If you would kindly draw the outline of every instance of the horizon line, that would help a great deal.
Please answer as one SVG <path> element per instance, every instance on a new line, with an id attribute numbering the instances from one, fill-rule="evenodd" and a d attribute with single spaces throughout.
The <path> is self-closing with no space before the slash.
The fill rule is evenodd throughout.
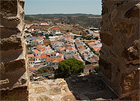
<path id="1" fill-rule="evenodd" d="M 40 15 L 49 14 L 47 15 L 51 14 L 49 15 L 58 14 L 80 14 L 93 15 L 97 15 L 101 16 L 101 14 L 97 14 L 85 13 L 39 13 L 35 14 L 24 14 L 27 15 Z"/>

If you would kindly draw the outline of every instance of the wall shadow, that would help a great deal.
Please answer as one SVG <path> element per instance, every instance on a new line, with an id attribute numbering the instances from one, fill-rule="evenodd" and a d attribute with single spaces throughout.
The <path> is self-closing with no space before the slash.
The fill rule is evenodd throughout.
<path id="1" fill-rule="evenodd" d="M 89 100 L 100 99 L 98 100 L 102 99 L 111 100 L 115 98 L 116 98 L 115 94 L 109 90 L 105 84 L 103 83 L 98 75 L 92 74 L 93 75 L 82 76 L 74 75 L 67 78 L 65 78 L 66 83 L 67 81 L 68 87 L 69 89 L 74 96 L 75 96 L 76 100 Z"/>

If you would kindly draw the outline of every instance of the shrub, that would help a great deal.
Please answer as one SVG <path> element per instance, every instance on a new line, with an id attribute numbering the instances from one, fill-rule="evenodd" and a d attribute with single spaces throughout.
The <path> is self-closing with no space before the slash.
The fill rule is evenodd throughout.
<path id="1" fill-rule="evenodd" d="M 99 68 L 99 66 L 97 66 L 93 69 L 97 72 L 98 72 Z"/>

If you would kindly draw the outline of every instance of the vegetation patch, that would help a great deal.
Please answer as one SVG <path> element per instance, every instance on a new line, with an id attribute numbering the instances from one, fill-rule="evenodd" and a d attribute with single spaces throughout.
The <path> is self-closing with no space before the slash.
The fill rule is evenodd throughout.
<path id="1" fill-rule="evenodd" d="M 84 66 L 83 62 L 78 60 L 74 58 L 69 58 L 71 59 L 66 59 L 60 62 L 58 66 L 58 72 L 61 73 L 60 75 L 65 77 L 66 76 L 72 75 L 73 74 L 82 72 L 85 66 Z"/>

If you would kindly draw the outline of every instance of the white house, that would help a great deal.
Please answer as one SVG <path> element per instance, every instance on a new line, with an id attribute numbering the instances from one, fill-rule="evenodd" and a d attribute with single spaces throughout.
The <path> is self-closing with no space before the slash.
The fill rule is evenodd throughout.
<path id="1" fill-rule="evenodd" d="M 36 55 L 35 58 L 35 62 L 41 62 L 41 55 Z"/>
<path id="2" fill-rule="evenodd" d="M 56 57 L 56 54 L 58 53 L 52 52 L 54 53 L 50 53 L 50 57 Z"/>
<path id="3" fill-rule="evenodd" d="M 60 29 L 58 28 L 53 27 L 52 29 L 51 27 L 50 33 L 57 35 L 55 34 L 61 34 Z"/>
<path id="4" fill-rule="evenodd" d="M 47 31 L 42 31 L 43 35 L 44 35 L 48 34 Z"/>
<path id="5" fill-rule="evenodd" d="M 43 22 L 39 23 L 39 25 L 48 25 L 50 24 L 46 22 Z"/>
<path id="6" fill-rule="evenodd" d="M 27 60 L 29 61 L 29 66 L 34 66 L 35 62 L 35 59 L 31 59 Z"/>
<path id="7" fill-rule="evenodd" d="M 29 42 L 29 43 L 31 46 L 39 44 L 43 44 L 43 40 L 45 39 L 41 38 L 40 39 L 36 39 Z"/>

